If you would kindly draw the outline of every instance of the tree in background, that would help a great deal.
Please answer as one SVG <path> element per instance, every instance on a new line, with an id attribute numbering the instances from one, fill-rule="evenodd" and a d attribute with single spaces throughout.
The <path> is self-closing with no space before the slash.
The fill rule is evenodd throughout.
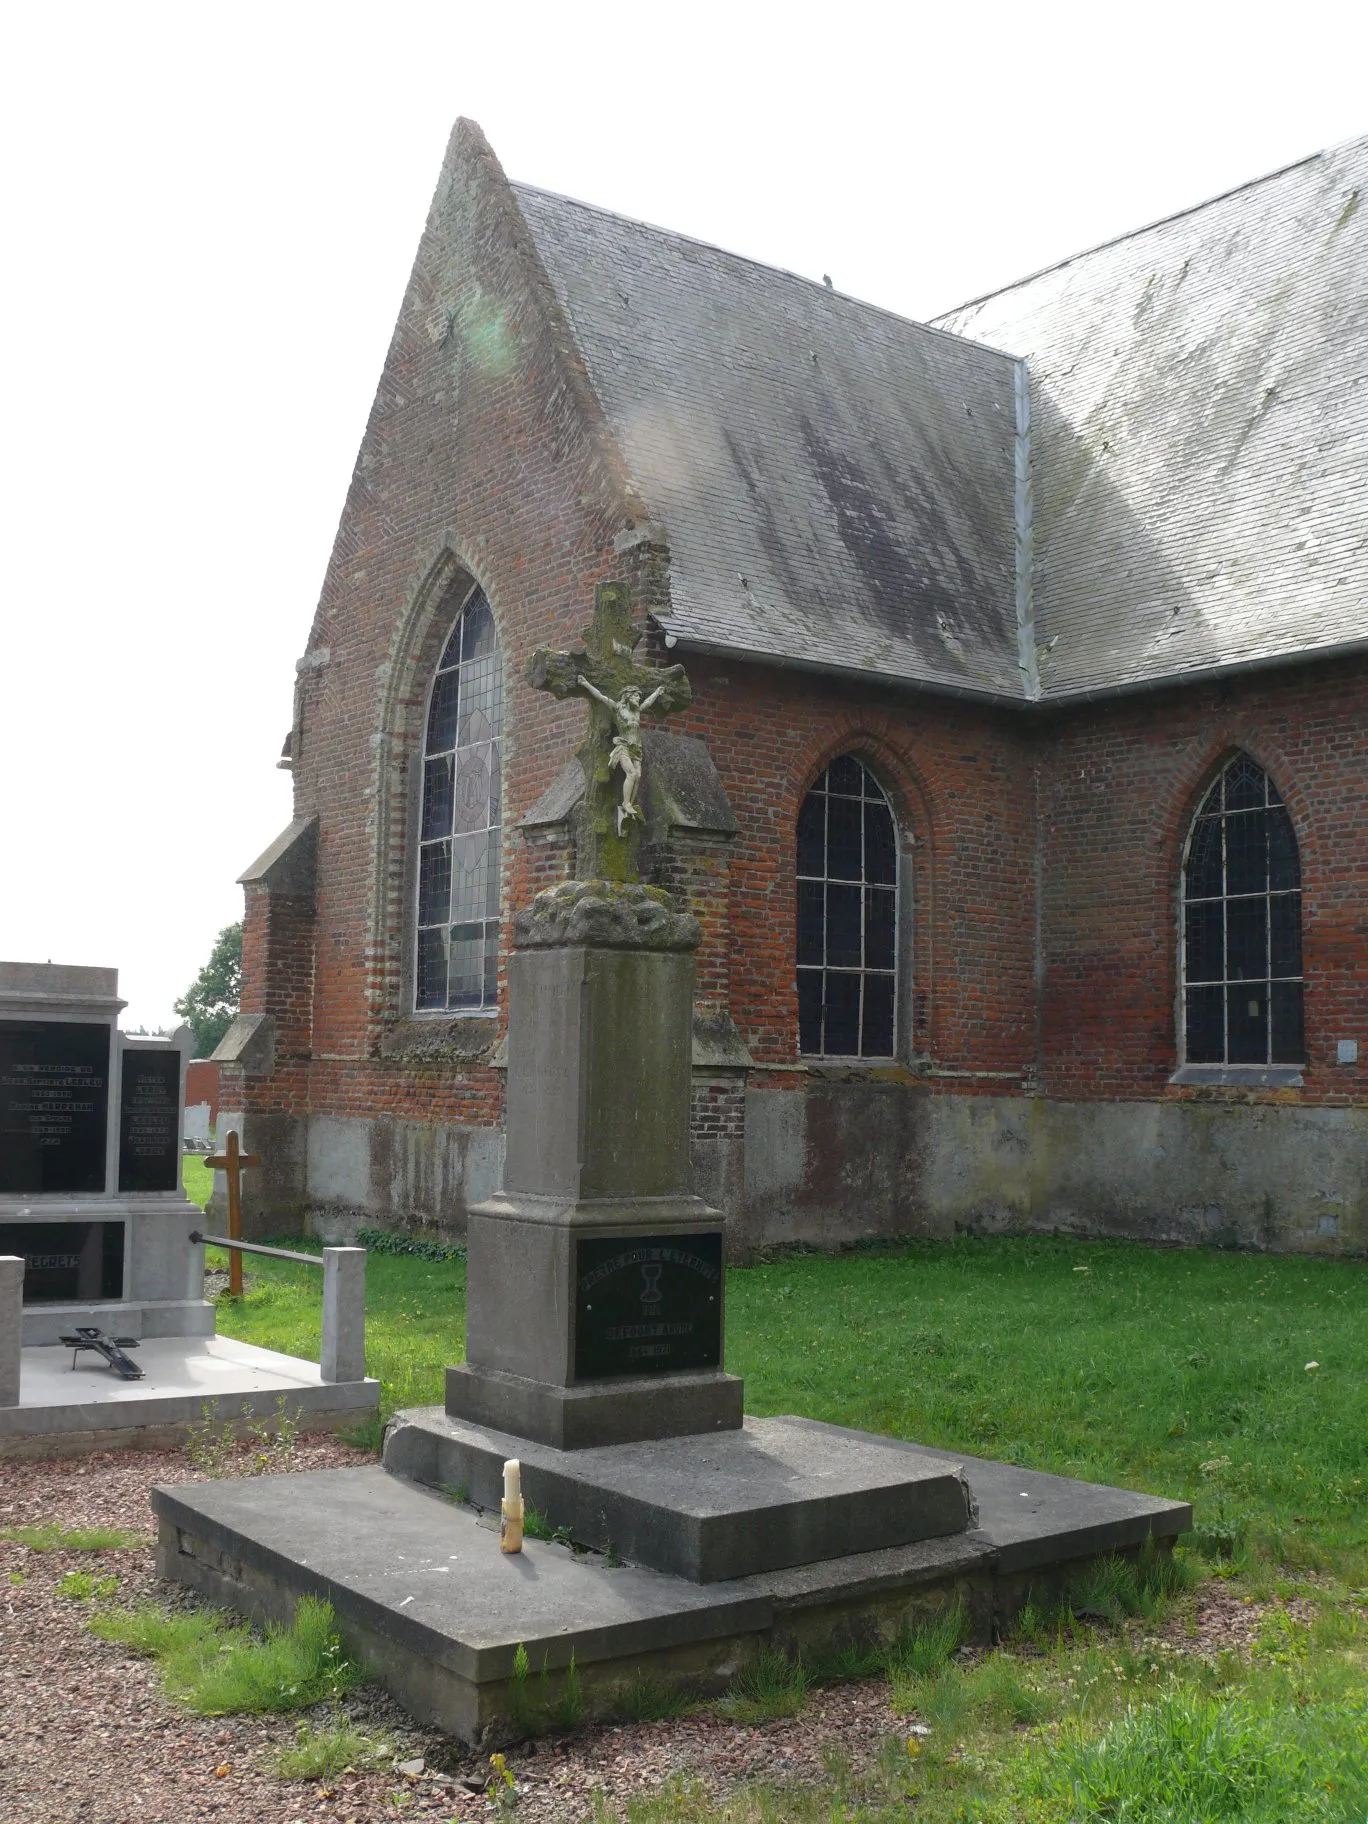
<path id="1" fill-rule="evenodd" d="M 242 923 L 228 925 L 219 933 L 208 961 L 184 995 L 174 1003 L 174 1009 L 190 1026 L 194 1035 L 196 1057 L 207 1058 L 218 1045 L 239 1010 L 242 955 Z"/>

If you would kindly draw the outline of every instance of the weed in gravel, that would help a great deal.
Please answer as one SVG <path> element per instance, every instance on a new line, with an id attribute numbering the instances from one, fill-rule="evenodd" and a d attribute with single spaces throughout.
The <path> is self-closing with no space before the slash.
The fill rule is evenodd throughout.
<path id="1" fill-rule="evenodd" d="M 340 1441 L 356 1449 L 367 1451 L 378 1457 L 382 1451 L 386 1426 L 385 1417 L 379 1411 L 368 1414 L 357 1426 L 338 1431 L 337 1435 Z"/>
<path id="2" fill-rule="evenodd" d="M 285 1394 L 278 1396 L 273 1415 L 257 1417 L 247 1402 L 242 1405 L 240 1420 L 218 1417 L 209 1401 L 200 1405 L 201 1419 L 186 1427 L 185 1453 L 192 1468 L 209 1479 L 219 1479 L 229 1474 L 250 1475 L 287 1472 L 294 1467 L 300 1428 L 299 1413 L 290 1411 Z M 244 1437 L 253 1447 L 249 1456 L 235 1461 L 239 1422 Z"/>
<path id="3" fill-rule="evenodd" d="M 291 1626 L 268 1626 L 264 1637 L 209 1610 L 165 1611 L 150 1605 L 134 1610 L 108 1610 L 94 1616 L 90 1626 L 97 1635 L 153 1657 L 160 1664 L 167 1696 L 198 1714 L 210 1715 L 302 1709 L 340 1696 L 364 1677 L 362 1671 L 345 1653 L 337 1636 L 332 1606 L 311 1597 L 301 1598 Z"/>
<path id="4" fill-rule="evenodd" d="M 929 1621 L 914 1627 L 905 1625 L 885 1655 L 886 1674 L 895 1685 L 932 1676 L 950 1660 L 966 1639 L 968 1631 L 967 1619 L 962 1604 L 956 1603 Z"/>
<path id="5" fill-rule="evenodd" d="M 187 1424 L 184 1449 L 190 1466 L 199 1474 L 211 1479 L 219 1479 L 228 1473 L 235 1442 L 235 1429 L 232 1420 L 219 1420 L 210 1401 L 205 1401 L 200 1406 L 201 1420 Z"/>
<path id="6" fill-rule="evenodd" d="M 552 1538 L 552 1530 L 548 1519 L 543 1511 L 530 1504 L 525 1504 L 524 1515 L 524 1533 L 527 1538 L 548 1541 Z"/>
<path id="7" fill-rule="evenodd" d="M 509 1714 L 517 1730 L 525 1736 L 532 1736 L 548 1728 L 565 1729 L 573 1727 L 581 1718 L 584 1708 L 582 1683 L 573 1651 L 568 1666 L 555 1689 L 545 1656 L 539 1673 L 534 1683 L 525 1644 L 520 1643 L 515 1653 L 508 1691 Z"/>
<path id="8" fill-rule="evenodd" d="M 643 1669 L 618 1691 L 613 1704 L 614 1720 L 625 1723 L 636 1723 L 663 1720 L 681 1715 L 693 1707 L 694 1700 L 685 1691 L 673 1686 L 666 1680 Z"/>
<path id="9" fill-rule="evenodd" d="M 325 1727 L 317 1727 L 306 1721 L 299 1723 L 294 1746 L 279 1750 L 272 1764 L 272 1771 L 283 1780 L 333 1779 L 350 1770 L 359 1770 L 393 1757 L 391 1744 L 360 1732 L 346 1715 L 337 1712 Z"/>
<path id="10" fill-rule="evenodd" d="M 286 1472 L 294 1467 L 300 1424 L 298 1412 L 292 1413 L 282 1392 L 276 1402 L 273 1418 L 260 1420 L 248 1425 L 248 1435 L 255 1446 L 247 1473 Z"/>
<path id="11" fill-rule="evenodd" d="M 1070 1583 L 1065 1595 L 1065 1607 L 1078 1616 L 1104 1620 L 1115 1627 L 1129 1617 L 1140 1616 L 1154 1620 L 1163 1610 L 1168 1597 L 1188 1585 L 1191 1575 L 1184 1560 L 1150 1547 L 1134 1560 L 1113 1555 L 1093 1562 Z"/>
<path id="12" fill-rule="evenodd" d="M 815 1686 L 841 1683 L 877 1677 L 883 1673 L 888 1662 L 889 1650 L 885 1644 L 877 1640 L 855 1640 L 838 1647 L 821 1648 L 805 1661 L 809 1682 Z"/>
<path id="13" fill-rule="evenodd" d="M 487 1800 L 495 1817 L 511 1817 L 516 1811 L 519 1795 L 513 1774 L 508 1768 L 503 1754 L 495 1753 L 490 1756 L 489 1763 L 491 1770 L 486 1787 Z"/>
<path id="14" fill-rule="evenodd" d="M 0 1540 L 19 1543 L 36 1552 L 67 1551 L 99 1551 L 135 1549 L 147 1546 L 152 1542 L 143 1534 L 117 1528 L 90 1528 L 64 1529 L 54 1524 L 0 1528 Z"/>
<path id="15" fill-rule="evenodd" d="M 808 1686 L 807 1673 L 800 1659 L 791 1659 L 778 1649 L 764 1649 L 752 1664 L 741 1671 L 716 1707 L 722 1714 L 745 1725 L 754 1725 L 797 1715 L 804 1708 Z"/>
<path id="16" fill-rule="evenodd" d="M 118 1591 L 119 1579 L 111 1574 L 99 1575 L 86 1571 L 72 1571 L 63 1576 L 55 1586 L 57 1593 L 71 1600 L 79 1601 L 103 1600 L 111 1597 Z"/>

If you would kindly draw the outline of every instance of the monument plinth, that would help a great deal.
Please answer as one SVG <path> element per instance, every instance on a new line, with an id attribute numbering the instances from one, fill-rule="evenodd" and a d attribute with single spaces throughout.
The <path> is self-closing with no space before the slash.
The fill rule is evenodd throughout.
<path id="1" fill-rule="evenodd" d="M 508 1091 L 505 1189 L 470 1213 L 467 1360 L 448 1371 L 446 1409 L 454 1417 L 568 1450 L 741 1427 L 742 1383 L 723 1371 L 722 1216 L 693 1194 L 688 1143 L 696 920 L 673 911 L 663 894 L 635 882 L 574 881 L 550 889 L 517 918 L 509 974 Z"/>

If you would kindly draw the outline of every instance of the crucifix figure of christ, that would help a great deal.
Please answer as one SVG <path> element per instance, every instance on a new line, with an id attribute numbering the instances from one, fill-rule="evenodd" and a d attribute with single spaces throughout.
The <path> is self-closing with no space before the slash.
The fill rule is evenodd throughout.
<path id="1" fill-rule="evenodd" d="M 609 757 L 610 768 L 616 768 L 622 775 L 621 796 L 615 812 L 616 834 L 621 837 L 625 821 L 642 821 L 642 814 L 637 799 L 642 769 L 643 747 L 641 724 L 642 714 L 651 709 L 664 692 L 661 685 L 644 698 L 636 686 L 627 686 L 618 698 L 613 699 L 600 690 L 586 677 L 579 675 L 576 680 L 580 688 L 605 708 L 612 718 L 614 738 Z"/>
<path id="2" fill-rule="evenodd" d="M 660 716 L 687 707 L 693 696 L 682 666 L 650 667 L 639 664 L 633 654 L 643 632 L 632 623 L 630 591 L 624 583 L 601 583 L 596 591 L 594 617 L 582 640 L 567 653 L 538 649 L 529 664 L 530 684 L 561 699 L 577 694 L 591 706 L 588 733 L 578 752 L 585 778 L 585 809 L 577 870 L 581 877 L 625 881 L 638 879 L 638 852 L 642 811 L 638 801 L 643 759 L 642 715 L 651 710 Z"/>

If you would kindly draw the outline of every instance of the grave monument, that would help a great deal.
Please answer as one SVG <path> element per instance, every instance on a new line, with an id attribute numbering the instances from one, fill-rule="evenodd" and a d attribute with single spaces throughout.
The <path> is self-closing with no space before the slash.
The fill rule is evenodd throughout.
<path id="1" fill-rule="evenodd" d="M 314 1265 L 323 1267 L 323 1361 L 317 1365 L 216 1334 L 216 1307 L 204 1299 L 203 1217 L 181 1186 L 184 1079 L 192 1035 L 184 1028 L 167 1040 L 120 1032 L 117 970 L 0 961 L 0 1457 L 62 1455 L 89 1449 L 176 1443 L 208 1414 L 226 1424 L 260 1423 L 286 1410 L 306 1430 L 355 1423 L 378 1405 L 378 1383 L 364 1374 L 364 1251 L 332 1248 Z M 227 1138 L 234 1168 L 243 1161 L 231 1131 Z"/>
<path id="2" fill-rule="evenodd" d="M 215 1311 L 202 1297 L 203 1255 L 187 1239 L 200 1214 L 181 1188 L 183 1082 L 191 1041 L 187 1028 L 166 1039 L 124 1034 L 118 1028 L 117 970 L 0 961 L 0 1255 L 23 1258 L 23 1344 L 55 1343 L 61 1333 L 86 1324 L 137 1338 L 213 1335 Z"/>
<path id="3" fill-rule="evenodd" d="M 626 588 L 603 584 L 582 646 L 532 659 L 533 685 L 589 701 L 577 878 L 548 889 L 516 916 L 508 974 L 507 1159 L 503 1191 L 470 1213 L 467 1360 L 448 1370 L 445 1407 L 398 1413 L 386 1436 L 383 1466 L 154 1490 L 161 1573 L 259 1618 L 287 1618 L 302 1593 L 327 1596 L 345 1637 L 413 1711 L 475 1744 L 529 1727 L 526 1666 L 538 1670 L 537 1702 L 555 1703 L 572 1677 L 591 1714 L 612 1714 L 619 1693 L 644 1675 L 714 1692 L 764 1648 L 818 1653 L 895 1630 L 912 1616 L 962 1599 L 983 1639 L 1060 1566 L 1182 1532 L 1191 1519 L 1185 1504 L 1066 1480 L 797 1418 L 743 1419 L 741 1382 L 724 1371 L 723 1217 L 692 1193 L 688 1149 L 695 920 L 637 878 L 643 714 L 681 708 L 690 697 L 683 669 L 639 667 Z M 501 1553 L 497 1525 L 510 1459 L 521 1464 L 521 1494 L 555 1536 Z"/>

